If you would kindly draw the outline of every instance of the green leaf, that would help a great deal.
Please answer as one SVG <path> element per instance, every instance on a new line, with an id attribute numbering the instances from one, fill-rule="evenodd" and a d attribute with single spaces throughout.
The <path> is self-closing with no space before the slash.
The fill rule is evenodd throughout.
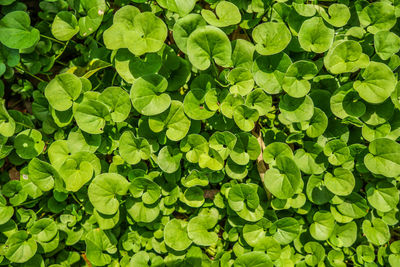
<path id="1" fill-rule="evenodd" d="M 386 60 L 388 59 L 395 54 L 400 50 L 400 37 L 394 33 L 387 31 L 378 31 L 374 36 L 374 45 L 376 53 L 377 53 L 382 60 Z"/>
<path id="2" fill-rule="evenodd" d="M 30 26 L 31 22 L 29 15 L 23 11 L 14 11 L 6 14 L 0 21 L 0 42 L 6 46 L 10 48 L 17 49 L 24 49 L 29 48 L 33 46 L 38 42 L 40 38 L 40 34 L 39 30 Z"/>
<path id="3" fill-rule="evenodd" d="M 237 141 L 237 137 L 232 133 L 227 131 L 223 132 L 215 131 L 209 140 L 209 147 L 217 151 L 221 156 L 224 160 L 228 157 L 234 148 Z"/>
<path id="4" fill-rule="evenodd" d="M 119 208 L 119 202 L 116 197 L 117 195 L 121 196 L 126 194 L 130 185 L 128 181 L 122 176 L 118 174 L 114 173 L 103 173 L 98 175 L 93 179 L 88 188 L 88 193 L 89 199 L 92 204 L 98 211 L 107 215 L 111 215 L 116 213 Z"/>
<path id="5" fill-rule="evenodd" d="M 203 205 L 205 201 L 204 197 L 204 193 L 202 189 L 198 187 L 189 187 L 191 188 L 187 188 L 183 194 L 181 194 L 180 199 L 182 202 L 189 206 L 194 208 L 198 208 L 202 206 Z"/>
<path id="6" fill-rule="evenodd" d="M 251 252 L 245 253 L 241 255 L 236 259 L 234 263 L 234 267 L 272 267 L 273 265 L 272 261 L 268 255 L 261 251 L 253 251 Z"/>
<path id="7" fill-rule="evenodd" d="M 320 241 L 325 240 L 326 240 L 330 237 L 334 230 L 335 226 L 335 222 L 334 218 L 330 212 L 322 210 L 317 212 L 313 215 L 313 222 L 310 226 L 310 233 L 313 238 Z"/>
<path id="8" fill-rule="evenodd" d="M 369 170 L 373 173 L 382 175 L 388 177 L 395 177 L 400 175 L 400 163 L 398 155 L 400 154 L 400 145 L 396 142 L 392 140 L 384 138 L 379 138 L 371 142 L 368 148 L 370 153 L 366 154 L 364 158 L 364 163 L 368 170 Z"/>
<path id="9" fill-rule="evenodd" d="M 206 22 L 201 15 L 193 13 L 192 13 L 178 19 L 174 25 L 173 30 L 173 37 L 179 49 L 186 54 L 187 54 L 187 45 L 188 39 L 190 35 L 193 31 L 199 27 L 207 25 L 206 24 Z"/>
<path id="10" fill-rule="evenodd" d="M 323 246 L 320 243 L 312 241 L 305 244 L 304 249 L 308 254 L 306 256 L 305 260 L 308 265 L 313 266 L 314 266 L 322 262 L 324 262 L 323 261 L 325 257 L 325 250 Z"/>
<path id="11" fill-rule="evenodd" d="M 326 26 L 322 18 L 317 17 L 313 17 L 303 22 L 303 23 L 298 34 L 298 39 L 301 47 L 306 51 L 311 51 L 317 53 L 322 53 L 328 50 L 331 46 L 333 42 L 334 36 L 334 30 Z"/>
<path id="12" fill-rule="evenodd" d="M 264 213 L 263 209 L 260 205 L 260 201 L 256 191 L 257 186 L 254 184 L 236 184 L 229 190 L 228 197 L 228 201 L 230 208 L 236 212 L 240 217 L 248 221 L 253 222 L 260 220 Z"/>
<path id="13" fill-rule="evenodd" d="M 169 95 L 163 92 L 166 91 L 168 84 L 167 80 L 163 77 L 157 74 L 150 74 L 141 77 L 133 82 L 130 93 L 130 97 L 132 101 L 133 107 L 140 113 L 146 116 L 151 116 L 159 114 L 167 110 L 171 103 L 171 99 Z"/>
<path id="14" fill-rule="evenodd" d="M 276 158 L 276 164 L 265 173 L 264 180 L 264 184 L 271 193 L 278 198 L 283 199 L 287 199 L 291 197 L 300 189 L 301 173 L 293 159 L 282 155 Z"/>
<path id="15" fill-rule="evenodd" d="M 294 159 L 297 165 L 301 171 L 307 174 L 313 174 L 318 175 L 325 171 L 327 165 L 327 161 L 323 154 L 323 148 L 316 143 L 312 142 L 305 142 L 305 149 L 299 149 L 295 151 L 295 155 Z"/>
<path id="16" fill-rule="evenodd" d="M 187 227 L 188 223 L 185 221 L 177 219 L 172 219 L 165 225 L 164 232 L 164 240 L 166 245 L 171 248 L 177 251 L 183 251 L 187 249 L 191 244 L 192 242 L 188 235 L 187 231 Z"/>
<path id="17" fill-rule="evenodd" d="M 252 90 L 254 86 L 254 83 L 253 76 L 250 71 L 245 68 L 239 68 L 241 67 L 231 70 L 227 76 L 227 80 L 229 81 L 232 86 L 230 88 L 230 92 L 233 94 L 240 94 L 241 96 L 245 96 L 249 94 Z"/>
<path id="18" fill-rule="evenodd" d="M 306 131 L 307 136 L 311 138 L 316 138 L 320 136 L 324 133 L 327 128 L 328 124 L 328 119 L 325 113 L 320 109 L 315 107 L 313 115 L 311 119 L 310 118 L 309 126 Z"/>
<path id="19" fill-rule="evenodd" d="M 271 110 L 272 104 L 272 100 L 271 96 L 267 95 L 262 89 L 258 88 L 254 90 L 249 94 L 248 94 L 246 98 L 245 105 L 253 109 L 257 110 L 260 116 L 268 115 L 266 114 Z"/>
<path id="20" fill-rule="evenodd" d="M 128 214 L 130 215 L 135 222 L 144 223 L 148 223 L 152 222 L 159 216 L 160 210 L 157 203 L 151 205 L 147 204 L 146 205 L 143 201 L 137 200 L 133 200 L 132 198 L 128 198 L 126 205 Z"/>
<path id="21" fill-rule="evenodd" d="M 331 236 L 329 240 L 334 245 L 338 247 L 349 247 L 356 241 L 357 237 L 357 226 L 355 222 L 353 221 L 354 222 L 347 223 L 343 225 L 340 225 L 336 224 L 334 231 Z"/>
<path id="22" fill-rule="evenodd" d="M 252 70 L 254 74 L 254 79 L 257 85 L 261 87 L 266 93 L 272 94 L 276 94 L 282 91 L 282 87 L 283 79 L 288 68 L 292 63 L 291 59 L 287 54 L 283 53 L 279 53 L 271 56 L 261 56 L 257 57 L 253 64 Z"/>
<path id="23" fill-rule="evenodd" d="M 6 258 L 12 262 L 18 263 L 22 263 L 26 262 L 34 256 L 37 250 L 37 245 L 32 236 L 31 238 L 26 231 L 17 231 L 10 236 L 5 243 L 5 249 L 4 254 Z"/>
<path id="24" fill-rule="evenodd" d="M 181 181 L 183 186 L 187 187 L 202 186 L 207 186 L 209 183 L 207 172 L 205 172 L 199 171 L 195 169 L 196 170 L 191 171 L 186 177 L 182 177 Z"/>
<path id="25" fill-rule="evenodd" d="M 185 17 L 192 11 L 195 6 L 196 2 L 196 0 L 157 0 L 157 3 L 164 8 L 165 8 L 171 11 L 179 14 L 180 16 Z"/>
<path id="26" fill-rule="evenodd" d="M 44 191 L 48 191 L 50 190 L 54 187 L 55 181 L 55 176 L 58 175 L 56 170 L 54 169 L 52 165 L 44 161 L 42 161 L 36 158 L 34 158 L 29 162 L 28 169 L 29 174 L 29 178 L 40 190 Z"/>
<path id="27" fill-rule="evenodd" d="M 113 254 L 117 251 L 116 245 L 117 241 L 112 233 L 104 231 L 98 228 L 89 231 L 85 236 L 86 252 L 87 259 L 93 264 L 101 266 L 111 263 L 112 257 L 108 254 Z"/>
<path id="28" fill-rule="evenodd" d="M 239 105 L 235 110 L 233 116 L 235 122 L 238 127 L 242 130 L 246 132 L 248 132 L 252 130 L 255 126 L 255 124 L 259 117 L 259 112 L 255 109 L 250 108 L 245 105 Z"/>
<path id="29" fill-rule="evenodd" d="M 201 9 L 201 14 L 208 24 L 218 27 L 226 27 L 232 25 L 239 24 L 241 20 L 241 15 L 239 10 L 237 6 L 234 4 L 230 2 L 226 1 L 219 1 L 215 8 L 215 15 L 212 11 L 205 9 Z"/>
<path id="30" fill-rule="evenodd" d="M 324 58 L 324 64 L 328 71 L 334 74 L 338 74 L 350 72 L 354 72 L 360 69 L 360 68 L 364 68 L 368 65 L 369 61 L 368 55 L 364 54 L 361 46 L 358 42 L 351 40 L 341 40 L 334 43 L 332 47 L 329 50 L 327 54 Z"/>
<path id="31" fill-rule="evenodd" d="M 341 196 L 346 196 L 351 194 L 355 186 L 355 179 L 353 175 L 349 170 L 342 168 L 336 168 L 333 173 L 335 173 L 333 175 L 329 172 L 325 174 L 324 178 L 324 182 L 329 191 L 330 191 L 336 195 Z"/>
<path id="32" fill-rule="evenodd" d="M 161 170 L 162 170 L 167 173 L 172 173 L 176 172 L 179 168 L 180 166 L 180 162 L 182 157 L 182 153 L 180 153 L 178 148 L 173 148 L 169 146 L 165 146 L 159 151 L 158 158 L 158 164 Z"/>
<path id="33" fill-rule="evenodd" d="M 121 136 L 119 142 L 119 152 L 122 158 L 128 163 L 134 165 L 139 163 L 142 159 L 145 160 L 149 159 L 151 152 L 151 148 L 149 142 L 145 138 L 139 137 L 135 137 L 131 131 L 125 131 Z"/>
<path id="34" fill-rule="evenodd" d="M 285 143 L 279 142 L 275 142 L 267 145 L 263 151 L 263 159 L 267 164 L 272 165 L 276 165 L 276 161 L 279 156 L 287 156 L 285 157 L 293 158 L 293 153 L 290 147 Z"/>
<path id="35" fill-rule="evenodd" d="M 351 14 L 349 8 L 344 4 L 338 3 L 334 3 L 330 5 L 329 4 L 328 13 L 323 9 L 321 8 L 319 9 L 320 13 L 320 14 L 324 20 L 330 24 L 335 27 L 341 27 L 345 26 L 348 22 L 351 16 Z"/>
<path id="36" fill-rule="evenodd" d="M 5 106 L 5 101 L 4 99 L 0 99 L 0 135 L 4 136 L 5 137 L 9 137 L 13 135 L 15 131 L 16 125 L 15 126 L 15 121 L 9 114 Z"/>
<path id="37" fill-rule="evenodd" d="M 121 122 L 125 120 L 129 115 L 131 108 L 131 103 L 129 95 L 126 91 L 119 87 L 108 87 L 99 95 L 98 100 L 106 105 L 109 109 L 112 121 L 115 122 Z"/>
<path id="38" fill-rule="evenodd" d="M 57 225 L 56 222 L 51 219 L 47 218 L 43 218 L 35 222 L 32 226 L 29 231 L 33 236 L 36 241 L 41 242 L 48 242 L 52 240 L 56 235 L 58 231 Z"/>
<path id="39" fill-rule="evenodd" d="M 14 215 L 14 211 L 13 207 L 5 205 L 8 204 L 3 196 L 0 196 L 0 225 L 6 224 L 6 223 L 10 221 L 11 217 Z"/>
<path id="40" fill-rule="evenodd" d="M 180 149 L 181 151 L 186 153 L 185 157 L 189 162 L 194 163 L 198 163 L 199 159 L 200 156 L 205 153 L 208 153 L 209 149 L 209 146 L 207 141 L 202 135 L 196 134 L 190 134 L 180 142 Z"/>
<path id="41" fill-rule="evenodd" d="M 142 13 L 135 7 L 129 5 L 120 9 L 115 13 L 114 18 L 113 25 L 104 32 L 103 36 L 106 47 L 113 50 L 123 48 L 127 48 L 131 52 L 137 56 L 140 56 L 146 53 L 153 52 L 158 52 L 162 47 L 167 36 L 167 27 L 163 21 L 150 12 L 144 12 Z"/>
<path id="42" fill-rule="evenodd" d="M 237 141 L 230 155 L 230 158 L 237 164 L 241 165 L 245 165 L 251 160 L 256 160 L 260 154 L 261 153 L 261 149 L 256 137 L 248 133 L 239 133 L 235 136 L 237 137 Z"/>
<path id="43" fill-rule="evenodd" d="M 167 110 L 162 113 L 155 116 L 149 118 L 149 126 L 152 131 L 157 133 L 166 130 L 166 135 L 170 140 L 174 141 L 178 141 L 184 138 L 188 132 L 190 127 L 191 121 L 185 116 L 183 104 L 179 101 L 173 100 L 170 106 Z"/>
<path id="44" fill-rule="evenodd" d="M 338 211 L 342 214 L 348 217 L 353 218 L 355 219 L 364 217 L 368 212 L 369 209 L 366 200 L 358 194 L 353 192 L 353 193 L 345 198 L 343 202 L 338 205 L 337 206 Z"/>
<path id="45" fill-rule="evenodd" d="M 208 152 L 209 153 L 204 153 L 200 155 L 199 160 L 199 166 L 202 168 L 208 168 L 214 171 L 218 171 L 222 169 L 224 166 L 224 161 L 220 154 L 215 150 L 211 148 L 210 148 Z"/>
<path id="46" fill-rule="evenodd" d="M 214 62 L 218 65 L 224 67 L 228 67 L 232 65 L 231 55 L 232 49 L 230 42 L 227 36 L 223 31 L 216 27 L 212 26 L 205 26 L 195 29 L 190 35 L 187 41 L 187 52 L 189 59 L 193 66 L 200 70 L 205 70 L 209 68 L 211 64 L 214 64 Z"/>
<path id="47" fill-rule="evenodd" d="M 279 116 L 286 121 L 291 122 L 300 122 L 309 120 L 312 118 L 314 110 L 314 104 L 311 98 L 307 95 L 302 98 L 294 98 L 288 95 L 284 95 L 281 100 L 279 104 L 279 108 L 281 112 Z"/>
<path id="48" fill-rule="evenodd" d="M 80 96 L 82 89 L 82 85 L 81 81 L 78 77 L 73 74 L 69 73 L 58 74 L 53 80 L 52 79 L 46 87 L 44 92 L 45 96 L 49 102 L 49 103 L 55 110 L 62 111 L 68 110 L 72 105 L 75 100 Z"/>
<path id="49" fill-rule="evenodd" d="M 94 171 L 93 167 L 90 163 L 86 161 L 82 161 L 78 158 L 74 159 L 73 157 L 67 158 L 60 168 L 59 172 L 65 183 L 66 187 L 68 191 L 76 192 L 85 184 L 90 181 L 93 175 Z"/>
<path id="50" fill-rule="evenodd" d="M 284 245 L 291 243 L 299 234 L 300 232 L 300 227 L 299 223 L 296 219 L 289 217 L 284 217 L 284 218 L 277 220 L 274 224 L 275 228 L 276 226 L 276 231 L 273 235 L 273 237 L 279 244 Z"/>
<path id="51" fill-rule="evenodd" d="M 123 79 L 127 82 L 132 84 L 136 79 L 142 76 L 149 74 L 157 73 L 161 68 L 162 62 L 160 55 L 154 53 L 150 53 L 146 54 L 142 57 L 136 56 L 131 53 L 128 49 L 125 48 L 116 50 L 115 55 L 113 58 L 116 70 L 121 77 Z"/>
<path id="52" fill-rule="evenodd" d="M 336 166 L 342 165 L 344 163 L 350 158 L 350 151 L 346 144 L 341 140 L 332 140 L 327 143 L 324 148 L 324 153 L 328 158 L 329 163 Z"/>
<path id="53" fill-rule="evenodd" d="M 394 92 L 396 84 L 396 79 L 393 73 L 388 66 L 382 63 L 374 62 L 370 62 L 364 72 L 362 73 L 363 81 L 358 80 L 354 82 L 353 86 L 355 90 L 359 93 L 360 97 L 366 101 L 373 104 L 378 104 L 383 102 Z"/>
<path id="54" fill-rule="evenodd" d="M 284 23 L 278 22 L 267 22 L 258 25 L 253 29 L 252 36 L 256 44 L 255 48 L 258 53 L 262 55 L 273 55 L 278 53 L 284 50 L 290 42 L 292 37 L 290 32 Z"/>
<path id="55" fill-rule="evenodd" d="M 204 216 L 200 215 L 195 217 L 190 220 L 187 226 L 187 232 L 190 239 L 196 244 L 202 246 L 210 246 L 217 243 L 218 239 L 218 235 L 212 230 L 217 222 L 218 221 L 210 216 Z"/>
<path id="56" fill-rule="evenodd" d="M 66 41 L 70 40 L 73 36 L 79 32 L 79 27 L 78 22 L 75 16 L 70 12 L 66 11 L 62 11 L 58 13 L 55 17 L 51 27 L 51 31 L 54 37 L 62 41 Z"/>
<path id="57" fill-rule="evenodd" d="M 138 177 L 133 180 L 130 185 L 129 190 L 133 197 L 137 198 L 141 198 L 144 204 L 148 204 L 149 205 L 153 204 L 159 200 L 161 193 L 159 186 L 155 183 L 149 179 L 143 178 Z"/>
<path id="58" fill-rule="evenodd" d="M 389 229 L 386 223 L 382 220 L 378 218 L 375 218 L 370 221 L 368 220 L 364 220 L 362 224 L 362 229 L 369 242 L 370 242 L 375 245 L 379 246 L 384 244 L 388 242 L 390 238 L 390 234 Z"/>
<path id="59" fill-rule="evenodd" d="M 376 2 L 366 6 L 358 15 L 361 26 L 365 28 L 366 27 L 368 31 L 374 34 L 380 31 L 385 30 L 390 30 L 396 23 L 395 9 L 392 5 L 386 2 Z"/>
<path id="60" fill-rule="evenodd" d="M 45 144 L 42 140 L 42 135 L 38 130 L 32 129 L 28 129 L 21 132 L 15 137 L 14 142 L 14 146 L 19 157 L 23 158 L 24 159 L 31 159 L 36 157 L 42 153 L 45 146 Z"/>
<path id="61" fill-rule="evenodd" d="M 392 183 L 381 181 L 383 182 L 378 182 L 374 187 L 373 185 L 369 186 L 366 192 L 367 194 L 367 199 L 370 205 L 379 211 L 384 212 L 388 212 L 395 208 L 399 201 L 399 194 L 397 193 L 397 189 Z"/>
<path id="62" fill-rule="evenodd" d="M 103 133 L 106 122 L 109 118 L 110 114 L 109 110 L 107 106 L 101 102 L 96 100 L 86 98 L 80 103 L 74 103 L 74 117 L 79 128 L 83 131 L 90 134 L 98 134 Z"/>
<path id="63" fill-rule="evenodd" d="M 318 70 L 316 65 L 312 62 L 303 60 L 292 63 L 294 64 L 290 65 L 283 79 L 282 88 L 287 92 L 289 96 L 297 98 L 301 98 L 307 95 L 311 88 L 311 83 L 307 80 L 311 80 L 314 76 L 318 74 Z"/>
<path id="64" fill-rule="evenodd" d="M 83 0 L 85 1 L 81 1 L 81 5 L 86 12 L 86 16 L 82 16 L 79 20 L 79 24 L 80 34 L 81 36 L 85 37 L 91 34 L 96 31 L 99 27 L 101 23 L 106 9 L 106 5 L 105 0 L 97 0 L 93 1 L 87 0 Z"/>

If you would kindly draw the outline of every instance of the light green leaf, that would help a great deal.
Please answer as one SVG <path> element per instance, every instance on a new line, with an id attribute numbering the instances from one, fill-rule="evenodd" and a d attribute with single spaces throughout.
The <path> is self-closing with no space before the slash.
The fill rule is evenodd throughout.
<path id="1" fill-rule="evenodd" d="M 226 27 L 232 25 L 234 25 L 240 23 L 241 19 L 241 15 L 239 10 L 237 6 L 234 4 L 230 2 L 226 1 L 220 1 L 216 6 L 215 11 L 215 15 L 211 10 L 203 9 L 201 10 L 201 14 L 206 21 L 211 25 L 218 27 Z"/>
<path id="2" fill-rule="evenodd" d="M 284 50 L 290 42 L 292 37 L 290 32 L 284 23 L 280 22 L 266 22 L 256 26 L 253 30 L 252 36 L 256 44 L 255 48 L 258 53 L 262 55 L 273 55 L 278 53 Z"/>
<path id="3" fill-rule="evenodd" d="M 373 104 L 378 104 L 383 102 L 394 92 L 397 81 L 393 73 L 390 68 L 386 65 L 382 63 L 376 62 L 370 62 L 364 72 L 362 73 L 363 81 L 358 80 L 354 82 L 353 86 L 355 90 L 359 93 L 360 97 L 366 101 Z"/>
<path id="4" fill-rule="evenodd" d="M 98 100 L 103 103 L 109 108 L 112 121 L 115 122 L 121 122 L 125 120 L 129 115 L 131 108 L 131 102 L 129 98 L 129 94 L 126 91 L 119 87 L 108 87 L 99 95 Z"/>
<path id="5" fill-rule="evenodd" d="M 189 59 L 193 66 L 200 70 L 204 70 L 208 69 L 213 62 L 220 66 L 225 67 L 229 67 L 233 64 L 231 58 L 232 48 L 230 42 L 227 36 L 223 31 L 216 27 L 212 26 L 204 26 L 197 29 L 191 33 L 187 41 L 187 52 Z"/>
<path id="6" fill-rule="evenodd" d="M 276 158 L 276 164 L 265 173 L 264 180 L 264 184 L 271 193 L 278 198 L 283 199 L 287 199 L 293 196 L 298 189 L 300 189 L 301 173 L 293 159 L 283 155 Z"/>
<path id="7" fill-rule="evenodd" d="M 171 103 L 171 99 L 168 94 L 164 93 L 167 89 L 168 83 L 166 79 L 160 75 L 156 74 L 150 74 L 141 77 L 133 82 L 130 93 L 130 97 L 132 101 L 133 107 L 140 113 L 146 116 L 151 116 L 159 114 L 168 109 Z"/>
<path id="8" fill-rule="evenodd" d="M 87 98 L 83 98 L 85 99 L 80 103 L 74 103 L 74 117 L 79 128 L 83 131 L 90 134 L 99 134 L 103 132 L 106 124 L 106 120 L 109 120 L 110 114 L 108 107 L 106 105 L 99 101 Z"/>
<path id="9" fill-rule="evenodd" d="M 162 113 L 155 116 L 149 118 L 149 126 L 151 130 L 157 133 L 166 130 L 166 134 L 169 139 L 173 141 L 178 141 L 184 138 L 188 132 L 191 124 L 190 120 L 185 116 L 183 104 L 179 101 L 173 100 L 170 106 L 167 110 Z"/>
<path id="10" fill-rule="evenodd" d="M 314 17 L 305 21 L 302 25 L 298 34 L 298 38 L 300 45 L 303 49 L 307 51 L 311 51 L 317 53 L 323 53 L 329 49 L 333 42 L 334 34 L 334 30 L 326 26 L 322 18 L 318 17 Z"/>
<path id="11" fill-rule="evenodd" d="M 167 246 L 168 246 L 177 251 L 183 251 L 187 249 L 191 244 L 192 242 L 189 238 L 187 232 L 187 222 L 182 220 L 176 219 L 172 219 L 165 225 L 164 232 L 164 240 Z"/>
<path id="12" fill-rule="evenodd" d="M 121 136 L 119 142 L 119 152 L 122 158 L 128 163 L 134 165 L 139 163 L 142 159 L 145 160 L 149 159 L 151 153 L 151 149 L 150 145 L 147 140 L 141 137 L 135 137 L 131 131 L 125 131 Z"/>
<path id="13" fill-rule="evenodd" d="M 0 42 L 6 46 L 10 48 L 17 49 L 24 49 L 29 48 L 33 46 L 38 42 L 40 38 L 40 34 L 39 30 L 30 26 L 31 23 L 29 15 L 23 11 L 14 11 L 6 14 L 0 21 Z"/>
<path id="14" fill-rule="evenodd" d="M 89 200 L 96 209 L 102 213 L 109 215 L 115 214 L 119 208 L 119 202 L 116 198 L 117 194 L 121 196 L 126 194 L 128 190 L 130 183 L 122 176 L 116 173 L 102 173 L 104 174 L 97 175 L 92 181 L 89 186 L 88 191 Z"/>
<path id="15" fill-rule="evenodd" d="M 364 163 L 368 170 L 376 174 L 379 174 L 388 177 L 395 177 L 400 175 L 400 144 L 392 140 L 385 138 L 376 139 L 370 143 L 368 148 L 370 153 L 367 154 L 364 158 Z"/>
<path id="16" fill-rule="evenodd" d="M 79 32 L 79 27 L 78 22 L 76 18 L 73 13 L 66 11 L 60 11 L 55 17 L 51 27 L 51 31 L 54 37 L 62 41 L 66 41 L 70 40 L 73 36 Z"/>
<path id="17" fill-rule="evenodd" d="M 55 110 L 62 111 L 68 110 L 72 105 L 75 100 L 80 96 L 82 89 L 82 85 L 81 81 L 78 77 L 73 74 L 69 73 L 58 74 L 54 79 L 52 79 L 46 87 L 44 92 L 45 96 L 49 102 L 49 103 Z"/>

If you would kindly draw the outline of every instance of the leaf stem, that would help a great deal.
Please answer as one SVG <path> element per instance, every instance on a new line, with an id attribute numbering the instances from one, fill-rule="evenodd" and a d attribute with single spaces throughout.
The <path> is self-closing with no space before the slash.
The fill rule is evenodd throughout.
<path id="1" fill-rule="evenodd" d="M 42 37 L 58 43 L 64 45 L 66 44 L 64 43 L 63 42 L 51 37 L 41 34 L 39 35 Z"/>
<path id="2" fill-rule="evenodd" d="M 40 78 L 26 70 L 20 67 L 16 66 L 15 68 L 23 73 L 25 73 L 41 82 L 45 82 L 44 80 Z"/>
<path id="3" fill-rule="evenodd" d="M 77 199 L 75 195 L 72 193 L 71 195 L 75 201 L 76 202 L 81 206 L 83 206 L 81 202 Z"/>
<path id="4" fill-rule="evenodd" d="M 43 207 L 41 207 L 36 213 L 36 214 L 40 213 L 43 209 Z"/>
<path id="5" fill-rule="evenodd" d="M 69 41 L 67 41 L 64 45 L 60 53 L 56 56 L 55 61 L 61 64 L 59 61 L 56 60 L 62 55 L 69 43 Z M 66 64 L 63 66 L 68 66 Z"/>
<path id="6" fill-rule="evenodd" d="M 34 127 L 28 125 L 17 121 L 15 121 L 15 123 L 27 128 L 32 129 L 34 129 Z"/>
<path id="7" fill-rule="evenodd" d="M 116 78 L 117 74 L 117 73 L 116 71 L 113 77 L 111 82 L 111 86 L 114 86 L 114 82 Z"/>
<path id="8" fill-rule="evenodd" d="M 39 202 L 37 199 L 33 199 L 35 200 L 32 200 L 22 203 L 18 205 L 15 206 L 17 207 L 27 205 L 37 202 Z"/>

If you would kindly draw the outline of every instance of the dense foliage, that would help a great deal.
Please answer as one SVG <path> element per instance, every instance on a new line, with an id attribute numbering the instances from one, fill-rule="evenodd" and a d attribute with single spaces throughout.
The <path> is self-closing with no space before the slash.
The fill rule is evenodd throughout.
<path id="1" fill-rule="evenodd" d="M 114 0 L 0 0 L 0 266 L 233 266 L 237 267 L 292 266 L 400 266 L 399 180 L 400 174 L 400 87 L 398 80 L 400 29 L 396 19 L 400 16 L 400 1 L 332 0 L 317 1 L 287 0 Z"/>

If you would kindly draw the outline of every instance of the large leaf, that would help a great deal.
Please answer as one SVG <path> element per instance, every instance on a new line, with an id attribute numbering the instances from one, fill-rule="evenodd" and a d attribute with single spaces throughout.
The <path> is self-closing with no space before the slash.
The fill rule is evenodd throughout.
<path id="1" fill-rule="evenodd" d="M 392 140 L 383 138 L 373 140 L 368 147 L 370 153 L 367 154 L 364 159 L 365 166 L 373 173 L 382 175 L 388 177 L 395 177 L 400 175 L 400 144 Z"/>
<path id="2" fill-rule="evenodd" d="M 212 26 L 205 26 L 197 29 L 191 33 L 187 41 L 187 52 L 190 61 L 194 66 L 200 70 L 204 70 L 209 68 L 211 64 L 215 63 L 223 67 L 228 67 L 232 65 L 231 57 L 232 49 L 231 45 L 227 36 L 223 31 L 216 27 Z"/>
<path id="3" fill-rule="evenodd" d="M 396 79 L 393 73 L 388 66 L 382 63 L 374 62 L 370 62 L 366 69 L 362 74 L 363 81 L 356 80 L 353 86 L 355 90 L 359 93 L 361 98 L 370 103 L 377 104 L 384 102 L 393 92 L 395 89 L 396 83 Z"/>
<path id="4" fill-rule="evenodd" d="M 166 130 L 166 134 L 169 139 L 173 141 L 178 141 L 184 138 L 188 132 L 191 124 L 189 119 L 185 116 L 183 104 L 181 102 L 173 100 L 168 110 L 149 119 L 149 126 L 151 130 L 157 133 Z"/>
<path id="5" fill-rule="evenodd" d="M 258 53 L 262 55 L 271 55 L 276 54 L 284 50 L 291 40 L 291 34 L 289 30 L 284 23 L 278 22 L 267 22 L 256 26 L 252 32 L 252 36 L 256 44 L 255 48 Z"/>
<path id="6" fill-rule="evenodd" d="M 92 204 L 96 209 L 104 214 L 110 215 L 114 214 L 118 211 L 119 207 L 119 202 L 116 198 L 117 195 L 125 195 L 127 192 L 130 184 L 124 177 L 118 174 L 114 173 L 104 173 L 95 177 L 90 184 L 88 189 L 88 193 L 89 199 Z"/>
<path id="7" fill-rule="evenodd" d="M 132 85 L 130 93 L 130 97 L 132 101 L 133 107 L 140 113 L 147 116 L 150 116 L 159 114 L 166 110 L 171 104 L 171 99 L 168 94 L 164 93 L 167 88 L 168 84 L 167 80 L 163 77 L 157 74 L 151 74 L 138 78 Z"/>
<path id="8" fill-rule="evenodd" d="M 264 184 L 269 191 L 275 196 L 281 199 L 286 199 L 292 197 L 300 188 L 301 174 L 295 162 L 291 158 L 284 156 L 279 156 L 276 160 L 276 165 L 265 173 L 264 180 Z"/>
<path id="9" fill-rule="evenodd" d="M 40 38 L 40 34 L 39 30 L 30 26 L 31 21 L 29 16 L 26 12 L 22 11 L 14 11 L 5 15 L 0 21 L 0 42 L 6 46 L 10 48 L 17 49 L 24 49 L 29 48 L 33 46 L 38 42 Z"/>

